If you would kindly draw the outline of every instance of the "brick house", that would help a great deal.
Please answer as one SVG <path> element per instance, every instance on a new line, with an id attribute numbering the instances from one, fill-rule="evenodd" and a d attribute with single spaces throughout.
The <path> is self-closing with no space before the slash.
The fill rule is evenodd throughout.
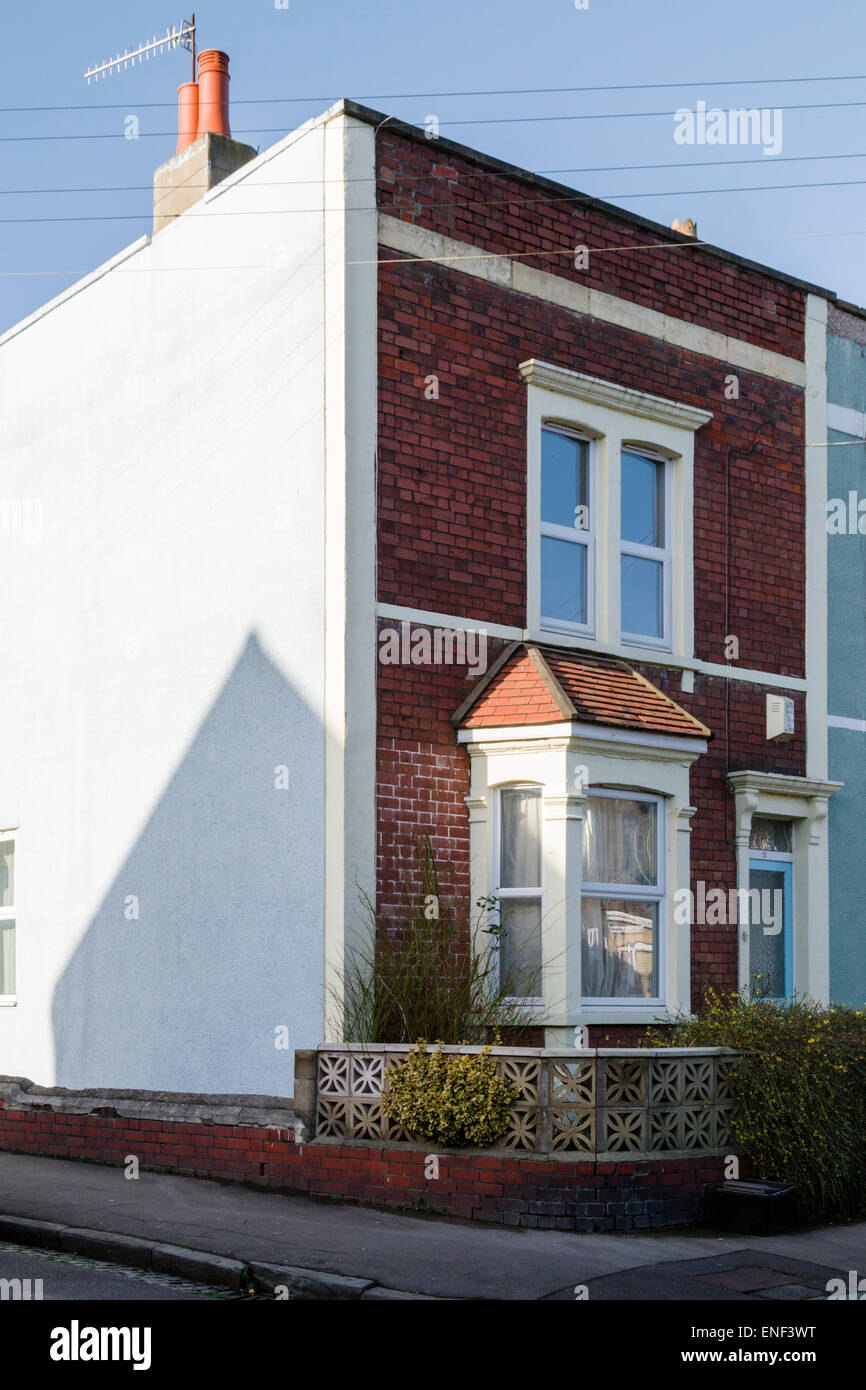
<path id="1" fill-rule="evenodd" d="M 432 143 L 391 122 L 377 134 L 379 412 L 377 570 L 380 621 L 485 629 L 493 665 L 466 700 L 466 670 L 407 663 L 380 666 L 377 697 L 378 893 L 386 902 L 417 835 L 426 830 L 466 904 L 502 889 L 502 955 L 543 968 L 548 1043 L 567 1043 L 576 1023 L 624 1040 L 662 1006 L 687 1009 L 705 985 L 828 997 L 826 833 L 827 751 L 821 538 L 827 461 L 803 442 L 820 434 L 824 401 L 823 292 L 447 142 Z M 748 924 L 729 894 L 738 888 L 759 888 L 779 910 L 776 919 Z M 641 819 L 647 863 L 608 849 L 606 870 L 588 844 L 633 835 Z M 793 732 L 768 738 L 769 697 L 793 700 Z M 505 860 L 523 857 L 512 837 L 529 834 L 539 842 L 520 872 Z M 691 931 L 672 899 L 691 887 Z"/>
<path id="2" fill-rule="evenodd" d="M 537 975 L 535 1019 L 549 1042 L 570 1044 L 576 1027 L 625 1040 L 671 1008 L 687 1008 L 706 984 L 828 996 L 827 769 L 826 452 L 804 446 L 826 435 L 826 292 L 359 106 L 343 101 L 259 155 L 209 130 L 157 172 L 158 228 L 0 338 L 3 495 L 21 522 L 3 535 L 8 681 L 0 707 L 0 1072 L 49 1086 L 287 1097 L 293 1052 L 339 1034 L 340 961 L 354 940 L 362 892 L 397 923 L 401 878 L 425 833 L 470 930 L 477 900 L 495 894 L 502 910 L 502 960 Z M 768 919 L 740 924 L 736 889 L 766 893 Z"/>

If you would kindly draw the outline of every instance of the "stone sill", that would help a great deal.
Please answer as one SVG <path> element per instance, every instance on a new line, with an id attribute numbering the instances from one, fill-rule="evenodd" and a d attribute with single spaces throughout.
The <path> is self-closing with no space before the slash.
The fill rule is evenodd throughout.
<path id="1" fill-rule="evenodd" d="M 734 1146 L 712 1149 L 634 1151 L 628 1150 L 591 1151 L 573 1150 L 533 1150 L 497 1147 L 451 1147 L 438 1144 L 433 1140 L 412 1142 L 387 1139 L 364 1139 L 346 1136 L 317 1136 L 313 1139 L 302 1141 L 301 1150 L 321 1150 L 328 1147 L 344 1149 L 353 1148 L 364 1151 L 420 1153 L 442 1157 L 462 1158 L 466 1160 L 489 1158 L 525 1163 L 545 1163 L 552 1161 L 563 1163 L 608 1164 L 654 1163 L 713 1160 L 741 1154 Z"/>
<path id="2" fill-rule="evenodd" d="M 217 1095 L 118 1089 L 86 1089 L 78 1091 L 60 1087 L 41 1087 L 26 1078 L 0 1076 L 0 1100 L 7 1110 L 59 1113 L 73 1115 L 98 1115 L 130 1119 L 147 1119 L 165 1122 L 252 1126 L 284 1129 L 293 1127 L 295 1116 L 292 1098 L 237 1094 Z"/>
<path id="3" fill-rule="evenodd" d="M 442 1052 L 448 1054 L 478 1054 L 486 1052 L 494 1056 L 534 1059 L 560 1058 L 570 1060 L 603 1057 L 669 1058 L 737 1055 L 736 1050 L 720 1047 L 651 1048 L 647 1047 L 595 1048 L 586 1049 L 558 1048 L 510 1047 L 475 1045 L 443 1045 Z M 321 1043 L 316 1051 L 334 1053 L 341 1052 L 359 1055 L 412 1052 L 416 1044 L 377 1044 L 343 1043 Z M 437 1044 L 428 1042 L 427 1051 L 436 1050 Z"/>

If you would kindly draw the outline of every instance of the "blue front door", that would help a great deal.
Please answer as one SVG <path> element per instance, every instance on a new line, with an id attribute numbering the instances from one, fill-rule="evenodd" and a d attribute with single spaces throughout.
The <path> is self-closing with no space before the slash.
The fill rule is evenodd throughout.
<path id="1" fill-rule="evenodd" d="M 793 995 L 792 906 L 792 863 L 754 856 L 750 859 L 749 958 L 750 994 L 754 997 L 780 1000 Z"/>

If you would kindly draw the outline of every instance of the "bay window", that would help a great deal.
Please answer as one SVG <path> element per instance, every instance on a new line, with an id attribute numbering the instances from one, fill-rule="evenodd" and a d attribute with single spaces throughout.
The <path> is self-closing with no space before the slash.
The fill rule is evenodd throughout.
<path id="1" fill-rule="evenodd" d="M 540 997 L 541 991 L 542 945 L 541 941 L 542 911 L 541 788 L 536 786 L 502 787 L 499 792 L 498 845 L 494 860 L 497 870 L 493 891 L 499 906 L 499 981 L 511 997 Z"/>
<path id="2" fill-rule="evenodd" d="M 618 999 L 645 1001 L 659 999 L 661 929 L 663 921 L 664 876 L 662 847 L 663 829 L 658 798 L 629 792 L 597 790 L 587 798 L 583 821 L 583 874 L 581 912 L 583 1002 L 590 1004 Z"/>

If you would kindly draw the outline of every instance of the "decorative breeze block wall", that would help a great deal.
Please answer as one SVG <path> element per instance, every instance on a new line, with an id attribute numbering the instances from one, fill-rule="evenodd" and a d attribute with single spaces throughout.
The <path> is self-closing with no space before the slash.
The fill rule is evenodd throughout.
<path id="1" fill-rule="evenodd" d="M 729 1151 L 730 1080 L 737 1055 L 721 1049 L 602 1049 L 594 1051 L 491 1048 L 499 1073 L 517 1093 L 499 1148 L 530 1154 L 579 1154 L 594 1159 L 625 1155 L 698 1154 L 717 1155 Z M 365 1049 L 333 1044 L 318 1050 L 316 1138 L 343 1138 L 403 1142 L 421 1141 L 385 1116 L 380 1098 L 390 1070 L 403 1064 L 411 1049 L 402 1045 L 382 1045 Z M 445 1053 L 481 1053 L 481 1048 L 445 1047 Z"/>

